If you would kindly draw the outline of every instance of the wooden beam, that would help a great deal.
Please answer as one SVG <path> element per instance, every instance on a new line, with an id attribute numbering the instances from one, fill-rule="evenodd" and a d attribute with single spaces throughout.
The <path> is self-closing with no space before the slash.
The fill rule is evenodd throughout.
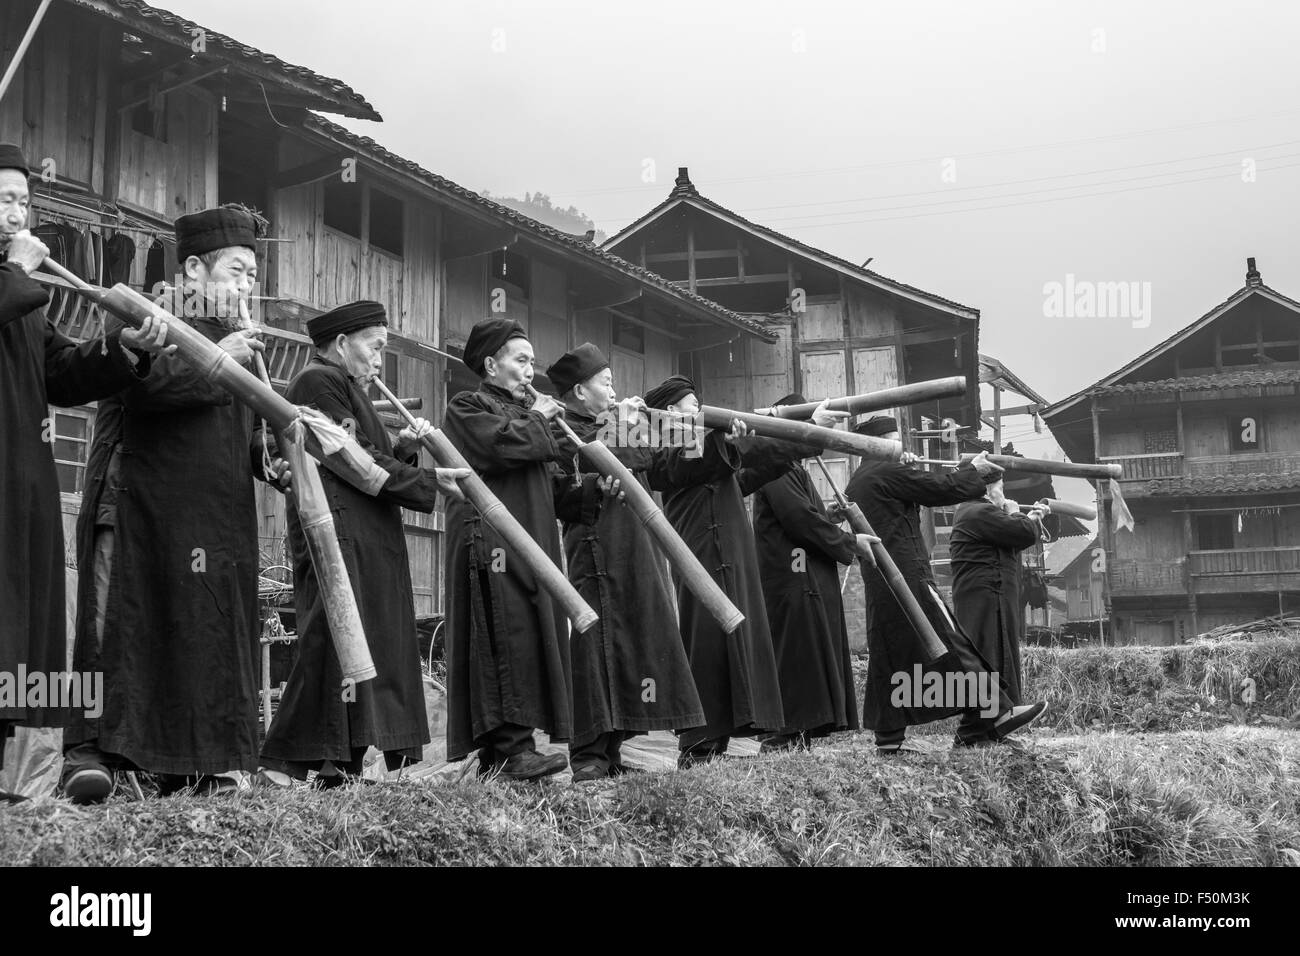
<path id="1" fill-rule="evenodd" d="M 583 312 L 604 309 L 627 305 L 640 299 L 644 290 L 638 286 L 630 286 L 619 289 L 598 301 L 591 298 L 586 299 L 576 298 L 574 302 L 574 312 Z"/>
<path id="2" fill-rule="evenodd" d="M 333 154 L 277 173 L 272 181 L 272 187 L 277 190 L 290 188 L 315 182 L 334 174 L 341 174 L 343 161 L 348 158 L 356 158 Z"/>
<path id="3" fill-rule="evenodd" d="M 444 262 L 482 255 L 512 246 L 520 239 L 519 233 L 512 229 L 502 229 L 495 232 L 490 232 L 487 237 L 473 236 L 458 243 L 444 239 L 445 249 Z"/>
<path id="4" fill-rule="evenodd" d="M 744 285 L 783 283 L 789 281 L 789 275 L 782 273 L 774 273 L 745 276 L 719 277 L 682 280 L 671 280 L 674 285 L 695 290 L 699 288 Z M 794 273 L 795 280 L 800 278 L 800 273 Z"/>
<path id="5" fill-rule="evenodd" d="M 155 98 L 188 86 L 215 75 L 226 73 L 229 68 L 226 64 L 218 67 L 193 71 L 187 76 L 180 77 L 171 85 L 154 90 L 144 97 L 138 97 L 119 107 L 119 112 L 126 112 Z"/>
<path id="6" fill-rule="evenodd" d="M 687 237 L 688 289 L 693 292 L 697 290 L 697 282 L 695 251 L 693 222 L 688 224 L 687 231 Z"/>
<path id="7" fill-rule="evenodd" d="M 681 341 L 687 341 L 686 337 L 682 336 L 650 323 L 640 318 L 611 307 L 606 307 L 605 310 L 620 319 L 654 332 L 672 340 Z"/>
<path id="8" fill-rule="evenodd" d="M 696 250 L 693 257 L 698 260 L 705 259 L 732 259 L 738 257 L 739 242 L 737 249 L 707 250 Z M 653 253 L 646 256 L 646 263 L 673 262 L 688 261 L 691 255 L 689 252 Z"/>

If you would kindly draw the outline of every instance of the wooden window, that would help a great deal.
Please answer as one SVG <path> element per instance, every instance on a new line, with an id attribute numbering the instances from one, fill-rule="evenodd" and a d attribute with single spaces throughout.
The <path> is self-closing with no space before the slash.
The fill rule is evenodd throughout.
<path id="1" fill-rule="evenodd" d="M 325 226 L 357 239 L 362 238 L 362 207 L 364 190 L 362 184 L 355 182 L 345 182 L 337 177 L 332 177 L 324 183 L 324 209 L 323 220 Z"/>
<path id="2" fill-rule="evenodd" d="M 1234 414 L 1228 418 L 1228 424 L 1230 447 L 1233 452 L 1259 452 L 1263 450 L 1263 426 L 1262 416 L 1254 412 Z"/>
<path id="3" fill-rule="evenodd" d="M 1194 516 L 1197 546 L 1198 550 L 1231 550 L 1234 545 L 1234 523 L 1232 514 L 1203 514 Z"/>
<path id="4" fill-rule="evenodd" d="M 631 351 L 644 354 L 645 349 L 645 332 L 642 327 L 621 318 L 615 318 L 615 323 L 613 329 L 613 345 Z"/>
<path id="5" fill-rule="evenodd" d="M 165 96 L 157 96 L 135 106 L 130 112 L 132 128 L 135 132 L 162 142 L 167 142 L 167 113 Z"/>
<path id="6" fill-rule="evenodd" d="M 53 451 L 61 492 L 79 494 L 84 491 L 85 473 L 91 433 L 92 409 L 60 409 L 52 412 L 55 425 Z"/>
<path id="7" fill-rule="evenodd" d="M 369 241 L 370 245 L 399 257 L 403 257 L 404 221 L 404 206 L 401 200 L 374 189 L 369 189 Z"/>
<path id="8" fill-rule="evenodd" d="M 1143 449 L 1145 454 L 1173 453 L 1178 451 L 1177 428 L 1146 427 L 1143 431 Z"/>

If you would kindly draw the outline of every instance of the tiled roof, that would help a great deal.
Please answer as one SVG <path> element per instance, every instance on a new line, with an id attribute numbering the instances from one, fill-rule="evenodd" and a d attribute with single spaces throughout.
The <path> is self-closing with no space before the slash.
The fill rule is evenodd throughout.
<path id="1" fill-rule="evenodd" d="M 750 231 L 781 244 L 796 246 L 810 258 L 823 260 L 872 284 L 921 297 L 941 307 L 966 313 L 971 318 L 978 320 L 979 310 L 884 276 L 878 273 L 749 220 L 735 212 L 701 195 L 687 179 L 684 185 L 680 179 L 668 198 L 605 242 L 607 248 L 613 247 L 640 224 L 654 217 L 667 208 L 679 202 L 686 202 L 732 219 Z"/>
<path id="2" fill-rule="evenodd" d="M 252 67 L 261 67 L 290 78 L 307 87 L 323 101 L 314 108 L 359 118 L 381 121 L 381 117 L 366 100 L 341 81 L 289 63 L 170 12 L 137 0 L 71 0 L 75 5 L 114 19 L 125 27 L 188 47 L 192 44 L 197 31 L 203 31 L 209 57 L 213 55 Z"/>
<path id="3" fill-rule="evenodd" d="M 1300 368 L 1284 368 L 1280 369 L 1249 369 L 1189 377 L 1171 378 L 1154 381 L 1100 387 L 1093 390 L 1099 395 L 1130 393 L 1208 390 L 1214 389 L 1240 387 L 1257 387 L 1300 383 Z"/>
<path id="4" fill-rule="evenodd" d="M 626 260 L 581 237 L 554 228 L 489 199 L 389 151 L 368 137 L 353 133 L 321 116 L 308 114 L 304 126 L 351 147 L 368 153 L 386 166 L 402 171 L 440 192 L 454 196 L 537 236 L 606 268 L 611 268 L 651 286 L 668 297 L 710 314 L 714 319 L 751 333 L 766 342 L 775 342 L 776 334 L 766 324 L 721 306 L 711 300 L 676 285 L 659 275 Z"/>
<path id="5" fill-rule="evenodd" d="M 1106 376 L 1099 381 L 1055 403 L 1043 412 L 1043 417 L 1048 421 L 1083 397 L 1104 388 L 1116 386 L 1107 385 L 1124 377 L 1186 337 L 1193 332 L 1209 324 L 1225 312 L 1253 294 L 1262 294 L 1276 301 L 1300 311 L 1300 303 L 1261 283 L 1257 285 L 1247 285 L 1237 290 L 1223 302 L 1215 306 L 1189 325 L 1181 329 L 1128 363 L 1120 369 Z"/>
<path id="6" fill-rule="evenodd" d="M 1225 495 L 1285 490 L 1300 487 L 1300 473 L 1285 474 L 1255 474 L 1153 479 L 1146 483 L 1146 494 L 1152 496 L 1190 496 Z"/>

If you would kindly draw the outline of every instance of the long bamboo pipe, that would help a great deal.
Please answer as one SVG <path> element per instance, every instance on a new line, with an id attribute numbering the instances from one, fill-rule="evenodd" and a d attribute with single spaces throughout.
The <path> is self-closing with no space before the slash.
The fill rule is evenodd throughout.
<path id="1" fill-rule="evenodd" d="M 177 353 L 192 367 L 263 417 L 276 429 L 285 429 L 301 416 L 299 410 L 271 387 L 265 384 L 198 331 L 126 285 L 119 284 L 108 290 L 87 283 L 50 259 L 45 259 L 45 267 L 72 287 L 77 293 L 89 298 L 133 328 L 139 328 L 149 316 L 160 315 L 169 320 L 168 343 L 177 345 Z M 314 428 L 308 427 L 303 430 L 303 438 L 311 455 L 346 481 L 370 495 L 376 495 L 389 476 L 358 443 L 341 429 L 331 428 L 327 437 L 332 449 L 327 452 Z"/>
<path id="2" fill-rule="evenodd" d="M 52 0 L 41 0 L 41 3 L 19 44 L 13 57 L 8 65 L 4 74 L 0 81 L 0 101 L 4 97 L 47 11 L 51 4 Z"/>
<path id="3" fill-rule="evenodd" d="M 278 445 L 289 464 L 292 477 L 289 493 L 293 501 L 325 607 L 327 623 L 344 682 L 357 683 L 375 678 L 378 674 L 369 649 L 352 584 L 342 554 L 332 513 L 315 460 L 306 452 L 300 434 L 296 437 L 288 432 L 302 432 L 296 421 L 289 429 L 273 429 Z M 259 377 L 268 388 L 273 388 L 262 353 L 253 352 Z M 244 327 L 252 330 L 253 324 L 245 301 L 241 298 L 238 305 Z M 269 727 L 269 700 L 266 719 Z"/>
<path id="4" fill-rule="evenodd" d="M 827 410 L 857 414 L 919 404 L 923 402 L 965 395 L 968 381 L 963 375 L 921 382 L 850 396 L 830 399 Z M 819 406 L 819 401 L 794 405 L 755 410 L 759 414 L 774 415 L 785 419 L 808 420 Z"/>
<path id="5" fill-rule="evenodd" d="M 466 498 L 478 511 L 483 521 L 504 540 L 525 563 L 541 584 L 561 605 L 579 633 L 587 632 L 598 621 L 598 615 L 583 599 L 564 574 L 546 554 L 523 526 L 514 518 L 441 430 L 433 428 L 419 437 L 439 467 L 470 469 L 470 477 L 459 479 L 459 487 Z M 412 428 L 416 426 L 415 417 L 379 378 L 373 382 Z"/>
<path id="6" fill-rule="evenodd" d="M 1048 505 L 1051 514 L 1077 518 L 1085 520 L 1095 520 L 1097 516 L 1095 508 L 1049 498 L 1050 499 L 1040 499 Z M 1018 506 L 1023 510 L 1032 510 L 1034 506 L 1030 504 L 1022 504 Z"/>
<path id="7" fill-rule="evenodd" d="M 1005 469 L 1023 472 L 1092 479 L 1103 478 L 1122 478 L 1122 468 L 1118 463 L 1096 464 L 1061 462 L 1012 456 L 988 454 L 987 460 Z M 975 456 L 967 454 L 959 461 L 940 459 L 917 458 L 917 463 L 956 468 Z"/>
<path id="8" fill-rule="evenodd" d="M 588 461 L 602 476 L 619 479 L 627 502 L 648 532 L 664 552 L 684 583 L 697 597 L 726 633 L 733 633 L 745 619 L 744 615 L 731 601 L 675 530 L 651 495 L 624 464 L 599 440 L 584 442 L 564 419 L 562 411 L 554 420 L 577 446 Z M 529 385 L 528 390 L 536 397 L 539 393 Z"/>
<path id="9" fill-rule="evenodd" d="M 733 419 L 739 419 L 745 423 L 750 431 L 758 435 L 845 453 L 873 460 L 894 461 L 899 459 L 903 451 L 901 442 L 813 425 L 806 422 L 704 405 L 694 417 L 707 428 L 727 429 Z"/>
<path id="10" fill-rule="evenodd" d="M 919 638 L 927 663 L 932 663 L 947 653 L 947 649 L 940 639 L 896 564 L 882 543 L 877 541 L 870 546 L 877 568 L 895 597 Z M 875 536 L 872 526 L 856 502 L 849 500 L 838 488 L 821 458 L 817 456 L 816 461 L 828 483 L 837 502 L 844 511 L 854 532 Z M 864 575 L 866 571 L 865 563 L 860 559 Z"/>

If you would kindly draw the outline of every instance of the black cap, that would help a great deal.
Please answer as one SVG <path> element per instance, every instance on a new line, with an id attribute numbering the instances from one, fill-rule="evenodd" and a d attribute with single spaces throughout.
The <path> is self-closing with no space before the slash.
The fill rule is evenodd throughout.
<path id="1" fill-rule="evenodd" d="M 25 155 L 19 146 L 7 143 L 0 143 L 0 168 L 17 169 L 30 176 L 31 170 L 27 162 Z"/>
<path id="2" fill-rule="evenodd" d="M 899 430 L 898 422 L 893 416 L 875 416 L 857 424 L 852 428 L 855 433 L 876 437 L 880 437 Z"/>
<path id="3" fill-rule="evenodd" d="M 586 342 L 566 353 L 547 369 L 546 374 L 559 395 L 563 396 L 578 384 L 585 382 L 598 373 L 610 367 L 610 362 L 596 345 Z"/>
<path id="4" fill-rule="evenodd" d="M 496 354 L 512 338 L 528 338 L 524 328 L 515 320 L 503 318 L 493 318 L 484 320 L 474 325 L 466 343 L 462 360 L 469 370 L 480 377 L 484 374 L 485 359 Z"/>
<path id="5" fill-rule="evenodd" d="M 367 300 L 361 300 L 338 307 L 308 321 L 307 326 L 308 334 L 315 345 L 319 346 L 332 341 L 338 334 L 346 334 L 374 326 L 385 326 L 389 324 L 384 306 L 378 302 Z"/>
<path id="6" fill-rule="evenodd" d="M 198 256 L 218 250 L 233 247 L 245 247 L 255 250 L 259 225 L 257 220 L 251 212 L 240 206 L 226 205 L 179 217 L 174 224 L 177 247 L 177 258 L 182 264 L 191 256 Z"/>
<path id="7" fill-rule="evenodd" d="M 698 390 L 693 382 L 687 377 L 676 375 L 669 378 L 659 385 L 648 391 L 644 397 L 646 403 L 650 408 L 664 409 L 678 401 L 687 394 L 694 392 L 698 395 Z"/>

